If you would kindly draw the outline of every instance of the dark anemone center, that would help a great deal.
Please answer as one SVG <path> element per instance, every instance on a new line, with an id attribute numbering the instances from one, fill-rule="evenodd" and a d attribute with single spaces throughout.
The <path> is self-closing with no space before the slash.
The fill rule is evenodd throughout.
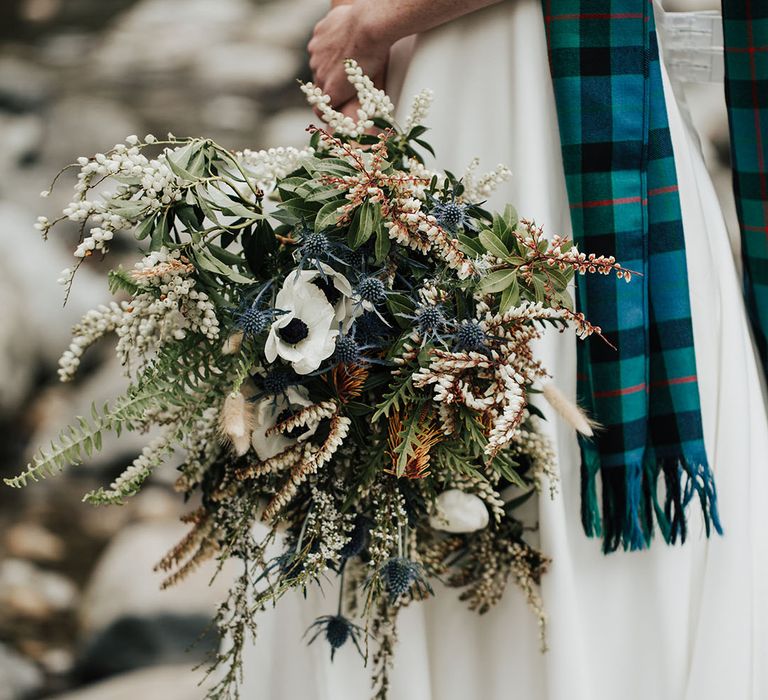
<path id="1" fill-rule="evenodd" d="M 292 318 L 289 323 L 277 330 L 277 332 L 281 339 L 290 344 L 294 345 L 308 337 L 309 333 L 309 328 L 305 322 L 297 318 Z"/>
<path id="2" fill-rule="evenodd" d="M 335 286 L 333 280 L 329 277 L 323 278 L 321 275 L 312 280 L 312 284 L 319 288 L 324 294 L 329 303 L 333 306 L 339 301 L 342 295 L 340 291 Z"/>
<path id="3" fill-rule="evenodd" d="M 291 439 L 298 439 L 306 429 L 305 426 L 298 426 L 288 431 L 283 431 L 282 434 Z M 277 416 L 276 423 L 278 424 L 292 417 L 294 413 L 290 408 L 286 408 Z"/>

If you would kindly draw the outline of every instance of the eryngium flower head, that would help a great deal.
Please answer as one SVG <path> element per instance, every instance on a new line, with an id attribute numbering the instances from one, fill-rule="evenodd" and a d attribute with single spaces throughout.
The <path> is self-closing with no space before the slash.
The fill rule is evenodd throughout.
<path id="1" fill-rule="evenodd" d="M 465 205 L 450 201 L 451 202 L 440 203 L 436 204 L 430 212 L 435 218 L 438 224 L 443 228 L 452 233 L 456 233 L 459 228 L 464 228 L 468 221 L 467 209 Z"/>
<path id="2" fill-rule="evenodd" d="M 333 661 L 336 651 L 340 648 L 351 638 L 358 652 L 363 656 L 359 641 L 359 635 L 363 632 L 361 628 L 342 615 L 338 614 L 333 616 L 329 615 L 318 617 L 308 629 L 304 636 L 314 629 L 315 633 L 307 644 L 312 644 L 322 632 L 331 649 L 331 659 Z"/>
<path id="3" fill-rule="evenodd" d="M 476 351 L 485 348 L 486 333 L 476 321 L 463 321 L 457 330 L 454 337 L 457 345 L 460 349 L 470 351 Z"/>
<path id="4" fill-rule="evenodd" d="M 420 565 L 404 557 L 392 557 L 380 567 L 379 574 L 383 583 L 389 594 L 391 604 L 402 596 L 414 589 L 422 598 L 427 592 L 432 593 L 432 589 L 424 578 L 424 570 Z"/>

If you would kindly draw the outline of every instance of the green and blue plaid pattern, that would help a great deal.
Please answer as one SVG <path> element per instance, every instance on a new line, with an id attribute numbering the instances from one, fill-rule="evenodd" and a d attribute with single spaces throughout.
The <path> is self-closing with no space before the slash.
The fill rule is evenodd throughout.
<path id="1" fill-rule="evenodd" d="M 757 345 L 764 366 L 768 372 L 768 0 L 723 0 L 723 15 L 726 79 L 725 83 L 730 129 L 734 189 L 741 232 L 745 297 Z"/>
<path id="2" fill-rule="evenodd" d="M 578 304 L 589 320 L 600 327 L 609 344 L 595 338 L 579 346 L 579 400 L 603 427 L 594 440 L 582 440 L 582 521 L 588 536 L 602 536 L 606 553 L 620 547 L 633 550 L 649 546 L 656 520 L 667 542 L 683 541 L 686 536 L 685 506 L 698 496 L 708 525 L 720 532 L 714 486 L 704 448 L 691 320 L 684 237 L 651 2 L 647 0 L 544 0 L 545 19 L 565 170 L 575 240 L 583 249 L 615 257 L 624 266 L 640 273 L 630 283 L 594 274 L 578 279 Z M 602 518 L 597 497 L 597 474 L 602 481 Z M 663 481 L 663 496 L 657 491 Z"/>

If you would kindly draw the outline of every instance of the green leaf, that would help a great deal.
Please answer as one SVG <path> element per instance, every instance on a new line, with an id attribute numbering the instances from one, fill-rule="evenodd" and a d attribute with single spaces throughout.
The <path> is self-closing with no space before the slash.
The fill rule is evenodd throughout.
<path id="1" fill-rule="evenodd" d="M 505 260 L 509 254 L 509 250 L 502 240 L 489 230 L 485 229 L 480 231 L 479 235 L 479 239 L 485 248 L 491 253 L 497 257 Z"/>
<path id="2" fill-rule="evenodd" d="M 159 217 L 156 227 L 153 229 L 150 240 L 150 251 L 154 251 L 158 250 L 168 242 L 169 227 L 168 214 L 166 213 Z"/>
<path id="3" fill-rule="evenodd" d="M 155 225 L 156 221 L 156 217 L 153 215 L 143 220 L 137 227 L 135 232 L 135 236 L 137 240 L 144 240 L 151 232 Z"/>
<path id="4" fill-rule="evenodd" d="M 205 250 L 194 250 L 194 258 L 199 267 L 212 273 L 237 283 L 246 284 L 253 284 L 255 280 L 244 275 L 215 258 Z"/>
<path id="5" fill-rule="evenodd" d="M 504 221 L 510 230 L 514 230 L 517 225 L 519 221 L 518 214 L 514 206 L 507 204 L 504 210 L 503 217 Z"/>
<path id="6" fill-rule="evenodd" d="M 212 223 L 219 224 L 218 218 L 213 207 L 213 203 L 208 198 L 206 189 L 202 184 L 197 184 L 194 189 L 197 196 L 196 200 L 203 212 L 206 218 L 210 220 Z"/>
<path id="7" fill-rule="evenodd" d="M 457 239 L 458 237 L 459 244 L 465 254 L 472 256 L 477 256 L 482 255 L 487 251 L 478 238 L 473 238 L 463 233 L 459 233 Z"/>
<path id="8" fill-rule="evenodd" d="M 173 173 L 183 182 L 194 182 L 200 178 L 198 177 L 175 161 L 171 154 L 169 154 L 166 161 Z"/>
<path id="9" fill-rule="evenodd" d="M 536 275 L 532 277 L 533 290 L 536 303 L 537 302 L 543 302 L 546 298 L 546 293 L 545 282 Z"/>
<path id="10" fill-rule="evenodd" d="M 129 220 L 133 220 L 141 216 L 148 208 L 146 204 L 132 200 L 112 199 L 107 201 L 109 209 L 113 210 L 118 215 Z"/>
<path id="11" fill-rule="evenodd" d="M 391 240 L 388 231 L 380 224 L 377 229 L 375 248 L 375 262 L 378 264 L 382 263 L 386 258 L 391 248 Z"/>
<path id="12" fill-rule="evenodd" d="M 411 321 L 403 316 L 412 314 L 415 308 L 412 301 L 407 297 L 401 294 L 388 294 L 386 302 L 387 306 L 390 312 L 394 317 L 400 328 L 409 329 L 412 325 Z"/>
<path id="13" fill-rule="evenodd" d="M 500 303 L 500 313 L 504 313 L 519 304 L 520 298 L 520 288 L 516 275 L 511 284 L 504 289 Z"/>
<path id="14" fill-rule="evenodd" d="M 371 236 L 380 220 L 378 205 L 366 200 L 356 211 L 351 225 L 349 230 L 348 241 L 351 248 L 356 249 L 365 243 Z"/>
<path id="15" fill-rule="evenodd" d="M 516 272 L 511 269 L 505 269 L 492 272 L 480 281 L 479 288 L 482 293 L 495 293 L 500 292 L 507 288 L 516 278 Z"/>
<path id="16" fill-rule="evenodd" d="M 338 189 L 331 187 L 322 187 L 314 190 L 305 196 L 305 201 L 310 202 L 319 202 L 331 199 L 338 199 L 343 196 L 343 193 Z"/>
<path id="17" fill-rule="evenodd" d="M 339 209 L 345 203 L 344 200 L 334 200 L 323 205 L 315 217 L 315 231 L 319 232 L 327 229 L 337 224 L 341 216 Z"/>

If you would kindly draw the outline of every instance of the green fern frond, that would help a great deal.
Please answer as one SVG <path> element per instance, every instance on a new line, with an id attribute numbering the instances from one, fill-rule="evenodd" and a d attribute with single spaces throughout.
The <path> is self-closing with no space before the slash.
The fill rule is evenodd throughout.
<path id="1" fill-rule="evenodd" d="M 76 420 L 76 424 L 69 425 L 60 432 L 57 440 L 52 442 L 49 450 L 40 450 L 33 458 L 24 471 L 14 477 L 4 479 L 4 483 L 13 488 L 21 488 L 27 485 L 30 480 L 36 482 L 58 473 L 70 466 L 79 466 L 88 457 L 101 448 L 102 431 L 111 430 L 119 434 L 120 428 L 131 421 L 140 419 L 154 399 L 158 398 L 161 394 L 150 395 L 139 393 L 135 395 L 128 394 L 119 398 L 111 409 L 106 405 L 101 413 L 92 405 L 92 423 L 80 415 Z"/>
<path id="2" fill-rule="evenodd" d="M 128 293 L 133 297 L 142 291 L 141 287 L 137 283 L 128 271 L 121 267 L 108 272 L 108 282 L 109 290 L 113 295 L 120 291 L 124 291 Z"/>
<path id="3" fill-rule="evenodd" d="M 370 421 L 374 423 L 381 417 L 388 417 L 392 411 L 400 410 L 404 404 L 414 399 L 415 395 L 412 380 L 412 374 L 409 373 L 398 376 L 393 382 L 394 386 L 389 392 L 385 393 L 383 401 L 377 405 L 376 410 Z"/>

